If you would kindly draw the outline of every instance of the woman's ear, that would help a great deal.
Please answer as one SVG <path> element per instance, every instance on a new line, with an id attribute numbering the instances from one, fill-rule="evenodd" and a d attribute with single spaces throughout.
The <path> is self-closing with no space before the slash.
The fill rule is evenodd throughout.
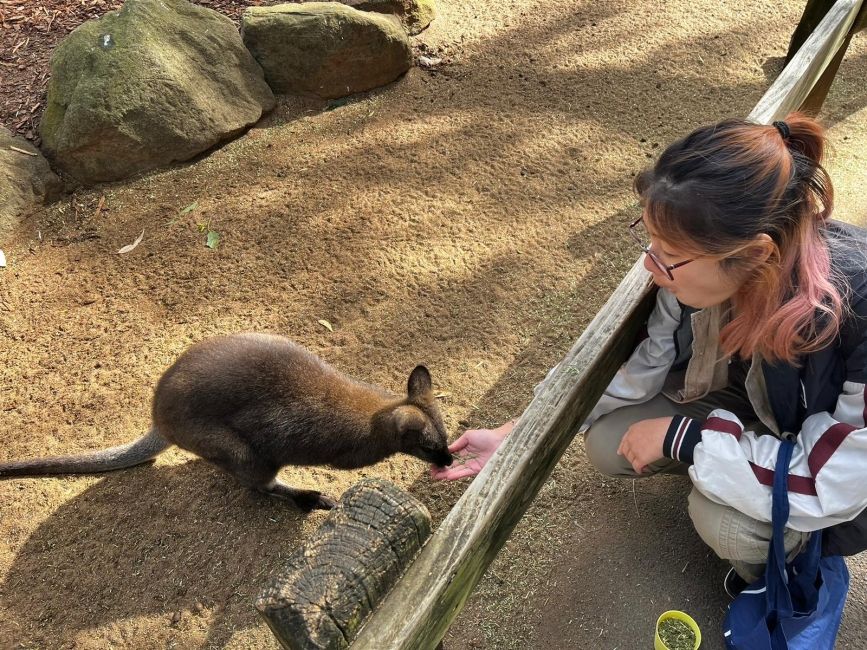
<path id="1" fill-rule="evenodd" d="M 749 259 L 757 263 L 764 263 L 778 252 L 777 246 L 771 237 L 765 233 L 760 233 L 748 247 L 748 251 Z"/>

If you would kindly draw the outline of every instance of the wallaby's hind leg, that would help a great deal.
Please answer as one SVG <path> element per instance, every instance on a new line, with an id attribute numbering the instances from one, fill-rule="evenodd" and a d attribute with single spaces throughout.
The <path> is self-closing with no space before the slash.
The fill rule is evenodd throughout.
<path id="1" fill-rule="evenodd" d="M 332 509 L 336 504 L 333 500 L 317 491 L 297 489 L 284 484 L 276 479 L 279 468 L 255 453 L 246 442 L 240 439 L 230 429 L 220 436 L 212 428 L 207 434 L 198 440 L 206 440 L 206 444 L 196 445 L 197 439 L 189 435 L 182 446 L 232 475 L 244 486 L 276 497 L 292 501 L 301 510 L 307 512 L 313 509 Z"/>
<path id="2" fill-rule="evenodd" d="M 236 457 L 229 460 L 208 458 L 209 461 L 233 475 L 242 485 L 263 493 L 279 498 L 292 501 L 300 510 L 308 512 L 314 509 L 332 509 L 336 504 L 333 500 L 318 491 L 294 488 L 281 482 L 275 478 L 280 468 L 275 468 L 252 458 L 240 459 Z"/>

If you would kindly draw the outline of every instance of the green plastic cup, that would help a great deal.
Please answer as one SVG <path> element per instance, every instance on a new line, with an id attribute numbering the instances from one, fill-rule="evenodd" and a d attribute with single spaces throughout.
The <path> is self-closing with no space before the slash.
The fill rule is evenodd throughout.
<path id="1" fill-rule="evenodd" d="M 675 610 L 670 610 L 661 614 L 658 619 L 656 625 L 656 629 L 654 645 L 655 650 L 671 650 L 661 639 L 659 633 L 660 624 L 667 620 L 674 619 L 682 621 L 687 624 L 694 633 L 695 639 L 693 650 L 697 650 L 701 642 L 701 632 L 695 620 L 687 614 L 681 611 Z"/>

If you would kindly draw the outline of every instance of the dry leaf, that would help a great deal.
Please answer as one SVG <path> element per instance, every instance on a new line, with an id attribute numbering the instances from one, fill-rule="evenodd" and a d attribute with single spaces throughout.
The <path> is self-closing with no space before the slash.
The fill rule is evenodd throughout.
<path id="1" fill-rule="evenodd" d="M 447 392 L 442 392 L 435 395 L 436 400 L 437 399 L 443 399 L 451 396 L 451 393 Z"/>
<path id="2" fill-rule="evenodd" d="M 317 322 L 327 329 L 332 332 L 334 331 L 333 327 L 329 321 L 322 319 L 321 319 Z"/>
<path id="3" fill-rule="evenodd" d="M 116 252 L 119 254 L 123 254 L 128 253 L 135 249 L 141 242 L 144 234 L 144 229 L 133 243 L 123 247 Z"/>
<path id="4" fill-rule="evenodd" d="M 99 200 L 98 203 L 94 217 L 98 217 L 103 209 L 105 204 L 105 195 L 102 195 Z"/>
<path id="5" fill-rule="evenodd" d="M 421 67 L 429 69 L 438 66 L 442 63 L 442 58 L 437 57 L 418 56 L 418 62 Z"/>

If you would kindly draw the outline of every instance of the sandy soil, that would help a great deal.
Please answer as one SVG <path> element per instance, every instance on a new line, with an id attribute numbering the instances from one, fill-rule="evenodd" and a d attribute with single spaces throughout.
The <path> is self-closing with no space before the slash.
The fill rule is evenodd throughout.
<path id="1" fill-rule="evenodd" d="M 525 408 L 535 384 L 569 347 L 636 257 L 624 228 L 631 204 L 630 178 L 669 141 L 700 123 L 749 112 L 776 72 L 803 3 L 690 2 L 477 0 L 467 3 L 441 2 L 439 19 L 416 41 L 452 61 L 435 73 L 414 69 L 400 82 L 331 110 L 311 102 L 287 101 L 250 133 L 197 162 L 143 178 L 78 193 L 34 216 L 12 239 L 1 243 L 10 265 L 0 272 L 0 404 L 4 459 L 79 451 L 125 442 L 147 429 L 151 388 L 161 373 L 189 343 L 220 332 L 255 330 L 286 334 L 351 374 L 398 391 L 417 362 L 431 368 L 450 432 L 497 423 Z M 151 466 L 104 476 L 0 481 L 0 648 L 216 648 L 277 647 L 251 605 L 268 576 L 323 521 L 254 495 L 185 453 L 172 449 Z M 647 648 L 656 616 L 671 606 L 694 612 L 712 649 L 726 600 L 719 585 L 725 569 L 692 533 L 685 511 L 686 486 L 672 478 L 636 483 L 603 480 L 589 468 L 576 441 L 446 637 L 446 648 Z M 867 48 L 859 36 L 826 110 L 835 147 L 831 168 L 839 188 L 840 216 L 857 220 L 867 214 L 864 188 Z M 414 492 L 441 520 L 465 485 L 432 483 L 420 461 L 397 457 L 361 472 L 285 469 L 286 481 L 338 495 L 361 476 L 384 477 Z M 865 567 L 857 560 L 840 648 L 865 647 Z M 205 247 L 204 227 L 221 233 L 217 250 Z M 116 255 L 143 230 L 145 238 L 135 252 Z"/>

